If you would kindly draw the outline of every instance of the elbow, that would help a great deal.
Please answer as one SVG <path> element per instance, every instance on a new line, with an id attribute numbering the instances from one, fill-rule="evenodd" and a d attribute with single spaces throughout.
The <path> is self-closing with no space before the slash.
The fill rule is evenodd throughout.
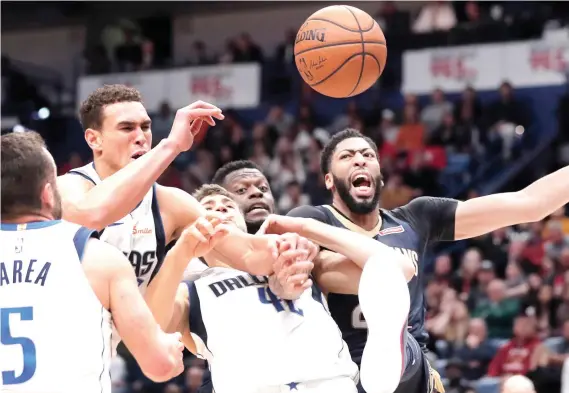
<path id="1" fill-rule="evenodd" d="M 141 364 L 141 368 L 146 377 L 147 377 L 154 382 L 158 383 L 165 382 L 171 379 L 177 375 L 174 371 L 176 367 L 176 363 L 172 357 L 163 354 L 163 355 L 156 356 L 149 360 L 148 364 L 146 364 L 144 368 Z"/>
<path id="2" fill-rule="evenodd" d="M 69 209 L 64 215 L 64 219 L 71 222 L 84 226 L 84 227 L 100 231 L 101 230 L 110 224 L 106 222 L 106 218 L 104 215 L 104 209 Z"/>

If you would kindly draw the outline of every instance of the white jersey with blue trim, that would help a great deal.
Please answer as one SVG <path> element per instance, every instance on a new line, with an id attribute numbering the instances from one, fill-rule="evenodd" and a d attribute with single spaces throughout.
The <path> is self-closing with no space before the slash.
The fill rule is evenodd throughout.
<path id="1" fill-rule="evenodd" d="M 300 298 L 294 301 L 281 300 L 270 291 L 267 277 L 255 276 L 230 268 L 215 267 L 207 269 L 196 281 L 185 281 L 189 291 L 190 306 L 189 325 L 200 356 L 209 361 L 215 393 L 249 393 L 261 391 L 278 390 L 283 387 L 336 379 L 346 382 L 355 390 L 355 381 L 358 376 L 358 368 L 352 360 L 347 347 L 336 324 L 328 311 L 325 299 L 316 286 L 305 291 Z"/>
<path id="2" fill-rule="evenodd" d="M 111 326 L 110 314 L 101 304 L 90 284 L 81 265 L 81 259 L 86 242 L 95 232 L 75 224 L 59 220 L 20 224 L 2 224 L 0 234 L 0 329 L 0 384 L 2 392 L 33 393 L 111 393 L 109 369 L 111 354 L 110 346 Z"/>
<path id="3" fill-rule="evenodd" d="M 137 277 L 141 293 L 145 292 L 148 285 L 157 272 L 163 260 L 165 252 L 165 239 L 164 230 L 156 198 L 155 185 L 146 194 L 141 202 L 131 213 L 100 231 L 100 239 L 118 248 L 130 261 Z M 82 167 L 73 169 L 68 173 L 79 175 L 95 184 L 99 184 L 101 180 L 92 162 Z"/>

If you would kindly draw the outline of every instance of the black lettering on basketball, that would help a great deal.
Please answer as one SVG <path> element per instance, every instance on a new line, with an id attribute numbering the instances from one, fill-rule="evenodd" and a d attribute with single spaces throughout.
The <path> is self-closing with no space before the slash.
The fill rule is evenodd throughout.
<path id="1" fill-rule="evenodd" d="M 324 28 L 317 28 L 319 29 L 302 30 L 298 33 L 296 39 L 295 43 L 298 43 L 304 41 L 314 41 L 325 42 L 326 29 Z"/>

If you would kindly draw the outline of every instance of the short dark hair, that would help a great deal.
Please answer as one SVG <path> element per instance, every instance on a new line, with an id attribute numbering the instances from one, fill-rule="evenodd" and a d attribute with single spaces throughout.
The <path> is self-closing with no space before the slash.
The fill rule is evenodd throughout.
<path id="1" fill-rule="evenodd" d="M 363 138 L 378 155 L 377 146 L 372 139 L 364 135 L 360 131 L 351 128 L 347 128 L 333 136 L 324 147 L 321 154 L 321 158 L 320 162 L 321 170 L 324 175 L 328 173 L 330 169 L 331 161 L 333 155 L 338 144 L 347 139 L 352 138 Z"/>
<path id="2" fill-rule="evenodd" d="M 142 96 L 140 92 L 134 88 L 129 87 L 121 84 L 115 84 L 111 85 L 105 85 L 93 91 L 81 105 L 79 113 L 81 123 L 85 130 L 89 128 L 97 129 L 101 127 L 103 121 L 102 116 L 102 112 L 105 106 L 117 103 L 126 102 L 142 102 Z"/>
<path id="3" fill-rule="evenodd" d="M 209 196 L 216 195 L 222 195 L 227 197 L 233 200 L 233 196 L 224 188 L 217 184 L 206 184 L 203 185 L 193 193 L 193 197 L 199 202 L 203 199 Z"/>
<path id="4" fill-rule="evenodd" d="M 1 153 L 1 202 L 0 214 L 4 217 L 13 217 L 38 211 L 42 209 L 41 194 L 44 185 L 49 181 L 55 182 L 55 175 L 50 158 L 43 150 L 46 146 L 42 137 L 33 131 L 18 133 L 10 133 L 0 137 Z"/>
<path id="5" fill-rule="evenodd" d="M 212 179 L 212 183 L 220 185 L 223 185 L 228 175 L 238 170 L 245 169 L 256 169 L 264 175 L 263 172 L 259 166 L 253 162 L 249 160 L 239 160 L 237 161 L 232 161 L 224 165 L 217 170 Z"/>

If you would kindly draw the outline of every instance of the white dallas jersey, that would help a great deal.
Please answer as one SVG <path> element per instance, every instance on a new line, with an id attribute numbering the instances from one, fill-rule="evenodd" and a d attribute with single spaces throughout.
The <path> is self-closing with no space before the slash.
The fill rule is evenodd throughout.
<path id="1" fill-rule="evenodd" d="M 66 222 L 57 220 L 22 224 L 2 224 L 0 234 L 0 392 L 35 393 L 111 393 L 111 386 L 109 373 L 110 357 L 110 338 L 111 330 L 110 313 L 101 305 L 84 272 L 80 261 L 86 242 L 94 231 Z"/>
<path id="2" fill-rule="evenodd" d="M 100 239 L 118 248 L 131 262 L 138 280 L 140 292 L 144 293 L 150 281 L 156 274 L 164 258 L 165 250 L 165 237 L 164 230 L 158 207 L 154 187 L 148 191 L 139 205 L 129 214 L 100 232 Z M 95 184 L 99 184 L 101 180 L 96 171 L 93 162 L 82 167 L 74 169 L 69 172 L 83 177 Z"/>
<path id="3" fill-rule="evenodd" d="M 359 369 L 351 359 L 348 349 L 335 322 L 330 315 L 324 298 L 316 286 L 305 291 L 297 301 L 286 301 L 278 298 L 269 290 L 267 277 L 255 276 L 231 268 L 216 267 L 207 269 L 196 281 L 185 281 L 189 291 L 190 307 L 189 325 L 200 356 L 207 359 L 210 366 L 215 393 L 250 393 L 273 387 L 339 378 L 357 379 Z"/>

